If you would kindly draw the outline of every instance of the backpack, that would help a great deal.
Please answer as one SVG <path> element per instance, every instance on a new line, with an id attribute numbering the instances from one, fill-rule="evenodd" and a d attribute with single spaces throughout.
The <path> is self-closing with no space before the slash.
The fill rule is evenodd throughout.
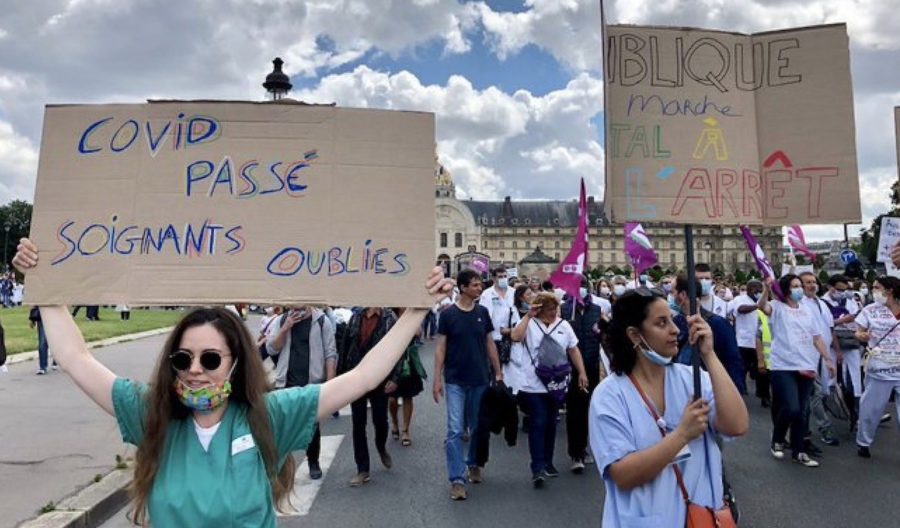
<path id="1" fill-rule="evenodd" d="M 551 396 L 559 403 L 564 402 L 571 377 L 572 368 L 565 348 L 552 338 L 552 333 L 563 323 L 562 319 L 548 332 L 544 332 L 538 323 L 538 327 L 543 335 L 541 341 L 535 349 L 535 355 L 528 348 L 526 338 L 525 345 L 536 374 Z"/>

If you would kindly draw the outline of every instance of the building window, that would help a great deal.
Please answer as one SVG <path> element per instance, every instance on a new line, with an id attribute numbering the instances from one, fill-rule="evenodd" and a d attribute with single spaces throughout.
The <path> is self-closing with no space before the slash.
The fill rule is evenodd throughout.
<path id="1" fill-rule="evenodd" d="M 445 249 L 448 245 L 448 238 L 447 233 L 440 233 L 440 247 Z"/>
<path id="2" fill-rule="evenodd" d="M 505 246 L 505 242 L 504 240 L 500 240 L 499 243 L 499 248 L 504 248 Z"/>
<path id="3" fill-rule="evenodd" d="M 598 249 L 603 249 L 603 242 L 601 239 L 597 244 Z"/>
<path id="4" fill-rule="evenodd" d="M 463 238 L 461 233 L 456 233 L 455 236 L 455 247 L 460 248 L 463 246 Z"/>
<path id="5" fill-rule="evenodd" d="M 555 249 L 559 249 L 560 247 L 560 241 L 556 240 L 558 241 L 555 241 Z"/>
<path id="6" fill-rule="evenodd" d="M 557 236 L 558 235 L 560 234 L 560 230 L 559 229 L 555 229 L 554 232 Z"/>
<path id="7" fill-rule="evenodd" d="M 676 262 L 676 254 L 674 253 L 670 253 L 670 261 L 673 266 Z"/>
<path id="8" fill-rule="evenodd" d="M 518 246 L 518 244 L 516 240 L 513 240 L 512 242 L 512 246 L 513 248 L 517 248 Z"/>
<path id="9" fill-rule="evenodd" d="M 488 249 L 489 245 L 487 239 L 483 240 L 483 249 Z"/>
<path id="10" fill-rule="evenodd" d="M 531 231 L 530 229 L 526 229 L 525 232 L 526 235 L 531 235 Z"/>
<path id="11" fill-rule="evenodd" d="M 538 229 L 538 234 L 542 235 L 544 234 L 544 230 L 542 229 Z"/>
<path id="12" fill-rule="evenodd" d="M 518 260 L 518 253 L 516 252 L 514 252 L 512 253 L 513 257 L 514 260 Z"/>
<path id="13" fill-rule="evenodd" d="M 531 248 L 531 241 L 529 240 L 528 239 L 525 243 L 526 250 Z"/>
<path id="14" fill-rule="evenodd" d="M 501 251 L 500 253 L 499 251 L 499 256 L 501 259 L 505 258 L 505 253 Z"/>
<path id="15" fill-rule="evenodd" d="M 560 254 L 559 252 L 555 252 L 555 259 L 559 260 L 560 258 Z"/>

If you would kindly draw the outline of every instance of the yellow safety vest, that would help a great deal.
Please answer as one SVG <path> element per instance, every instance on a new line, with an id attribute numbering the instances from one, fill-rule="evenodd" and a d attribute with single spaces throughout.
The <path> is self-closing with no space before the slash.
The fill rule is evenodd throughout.
<path id="1" fill-rule="evenodd" d="M 772 340 L 771 335 L 771 331 L 768 317 L 760 310 L 756 310 L 761 324 L 761 329 L 764 359 L 767 370 L 771 368 L 770 358 L 771 350 L 771 344 Z"/>

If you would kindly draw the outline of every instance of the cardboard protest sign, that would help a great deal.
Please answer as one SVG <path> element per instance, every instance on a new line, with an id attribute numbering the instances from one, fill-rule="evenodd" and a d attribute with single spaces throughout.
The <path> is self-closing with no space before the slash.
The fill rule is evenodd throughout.
<path id="1" fill-rule="evenodd" d="M 318 303 L 371 306 L 431 306 L 422 284 L 434 263 L 434 114 L 303 105 L 290 101 L 276 103 L 167 101 L 144 104 L 47 106 L 45 116 L 31 234 L 40 251 L 39 267 L 27 277 L 26 302 L 37 304 L 119 304 Z"/>
<path id="2" fill-rule="evenodd" d="M 881 218 L 881 226 L 879 234 L 877 258 L 875 259 L 879 262 L 886 263 L 891 263 L 890 253 L 894 246 L 900 242 L 900 218 L 894 217 L 888 217 L 886 216 Z"/>
<path id="3" fill-rule="evenodd" d="M 749 35 L 687 28 L 607 26 L 605 34 L 606 124 L 606 208 L 616 221 L 666 221 L 682 223 L 779 225 L 860 222 L 860 211 L 848 39 L 845 25 L 839 24 Z"/>

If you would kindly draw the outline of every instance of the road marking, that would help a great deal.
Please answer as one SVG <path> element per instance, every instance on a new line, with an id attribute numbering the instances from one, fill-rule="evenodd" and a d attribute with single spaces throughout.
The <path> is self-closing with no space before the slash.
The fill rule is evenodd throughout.
<path id="1" fill-rule="evenodd" d="M 278 513 L 278 517 L 291 517 L 304 516 L 308 514 L 342 442 L 345 435 L 330 435 L 321 437 L 321 448 L 319 462 L 324 475 L 321 480 L 310 480 L 307 461 L 305 459 L 299 464 L 295 474 L 295 484 L 290 501 L 295 511 L 287 514 Z"/>

